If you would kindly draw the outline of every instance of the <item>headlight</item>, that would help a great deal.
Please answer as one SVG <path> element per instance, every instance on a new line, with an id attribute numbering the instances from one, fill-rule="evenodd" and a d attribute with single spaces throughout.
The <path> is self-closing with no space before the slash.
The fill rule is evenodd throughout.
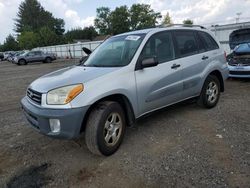
<path id="1" fill-rule="evenodd" d="M 48 92 L 47 97 L 47 104 L 52 105 L 61 105 L 66 104 L 72 101 L 76 96 L 82 92 L 84 88 L 82 84 L 79 84 L 75 85 L 67 86 L 55 89 Z"/>

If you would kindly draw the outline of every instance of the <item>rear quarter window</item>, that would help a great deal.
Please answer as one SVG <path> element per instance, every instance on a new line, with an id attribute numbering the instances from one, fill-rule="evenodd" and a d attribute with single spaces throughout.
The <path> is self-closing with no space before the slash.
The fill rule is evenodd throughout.
<path id="1" fill-rule="evenodd" d="M 203 43 L 204 44 L 207 51 L 218 49 L 219 49 L 219 47 L 217 43 L 209 34 L 205 32 L 200 32 L 199 30 L 198 35 L 200 39 Z"/>

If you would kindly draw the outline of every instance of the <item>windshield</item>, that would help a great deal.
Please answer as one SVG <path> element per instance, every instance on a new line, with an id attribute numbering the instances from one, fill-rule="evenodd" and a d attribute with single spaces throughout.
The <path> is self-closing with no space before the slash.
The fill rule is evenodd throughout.
<path id="1" fill-rule="evenodd" d="M 21 55 L 25 56 L 30 52 L 25 52 Z"/>
<path id="2" fill-rule="evenodd" d="M 132 59 L 135 53 L 142 41 L 145 35 L 146 34 L 141 34 L 139 35 L 125 35 L 121 36 L 113 37 L 107 40 L 96 49 L 89 57 L 84 64 L 84 66 L 103 67 L 119 67 L 128 65 Z"/>

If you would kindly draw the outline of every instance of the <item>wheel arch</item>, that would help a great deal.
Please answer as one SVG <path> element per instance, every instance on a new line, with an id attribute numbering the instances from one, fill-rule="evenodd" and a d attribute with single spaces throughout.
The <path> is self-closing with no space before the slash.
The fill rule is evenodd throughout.
<path id="1" fill-rule="evenodd" d="M 221 72 L 219 70 L 215 70 L 211 72 L 210 71 L 209 75 L 212 75 L 217 77 L 220 83 L 220 91 L 223 92 L 224 92 L 224 82 Z"/>
<path id="2" fill-rule="evenodd" d="M 24 60 L 27 64 L 27 60 L 23 58 L 19 59 L 18 62 L 21 62 L 19 61 Z"/>
<path id="3" fill-rule="evenodd" d="M 91 105 L 88 109 L 84 117 L 81 128 L 81 132 L 84 132 L 86 127 L 86 124 L 89 116 L 91 112 L 97 105 L 98 104 L 103 101 L 114 101 L 119 103 L 123 109 L 125 113 L 125 115 L 126 121 L 128 126 L 132 126 L 135 122 L 135 117 L 134 110 L 131 103 L 127 97 L 125 95 L 121 94 L 111 94 L 113 95 L 106 96 L 100 99 Z"/>

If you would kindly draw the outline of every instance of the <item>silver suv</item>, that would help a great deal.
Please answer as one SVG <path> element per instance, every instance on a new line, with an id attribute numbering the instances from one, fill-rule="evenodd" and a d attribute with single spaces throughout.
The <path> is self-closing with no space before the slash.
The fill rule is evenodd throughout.
<path id="1" fill-rule="evenodd" d="M 111 37 L 99 46 L 82 64 L 62 69 L 44 76 L 34 81 L 27 89 L 27 95 L 21 101 L 23 110 L 27 119 L 36 130 L 48 136 L 62 138 L 75 138 L 85 131 L 85 139 L 88 149 L 94 153 L 108 156 L 114 153 L 120 145 L 124 136 L 126 127 L 134 124 L 135 120 L 153 111 L 190 98 L 197 98 L 198 104 L 208 108 L 214 107 L 218 102 L 220 95 L 224 90 L 224 81 L 228 76 L 228 70 L 224 53 L 220 45 L 210 33 L 205 28 L 187 27 L 181 26 L 177 27 L 155 28 L 126 33 Z"/>
<path id="2" fill-rule="evenodd" d="M 56 56 L 54 54 L 50 53 L 45 53 L 41 51 L 29 51 L 31 52 L 26 52 L 19 55 L 20 56 L 15 56 L 13 62 L 14 63 L 18 65 L 26 65 L 27 63 L 38 62 L 50 63 L 55 60 L 56 60 Z"/>

